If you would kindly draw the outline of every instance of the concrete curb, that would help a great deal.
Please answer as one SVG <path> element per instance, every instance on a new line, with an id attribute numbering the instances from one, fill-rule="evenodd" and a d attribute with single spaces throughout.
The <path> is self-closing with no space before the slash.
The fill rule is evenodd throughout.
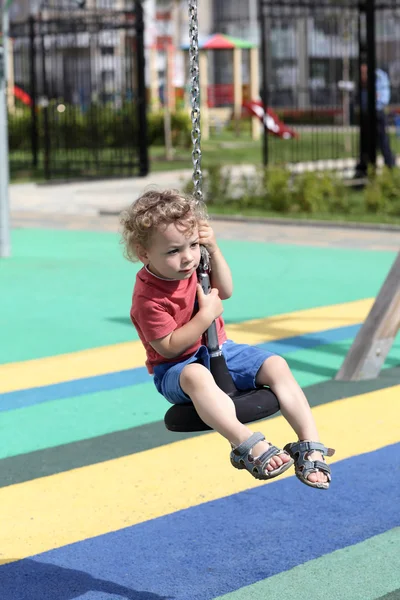
<path id="1" fill-rule="evenodd" d="M 306 219 L 291 219 L 267 217 L 258 217 L 234 215 L 210 214 L 210 218 L 214 220 L 252 223 L 278 225 L 300 226 L 309 227 L 341 228 L 350 229 L 376 230 L 391 231 L 400 231 L 400 225 L 394 225 L 382 223 L 367 223 L 359 222 L 337 221 L 330 221 Z"/>
<path id="2" fill-rule="evenodd" d="M 264 217 L 237 215 L 229 215 L 208 213 L 211 219 L 217 221 L 223 221 L 275 225 L 283 225 L 305 227 L 315 227 L 355 229 L 362 230 L 400 231 L 400 225 L 395 225 L 380 223 L 370 223 L 339 221 L 330 221 L 307 219 L 299 219 Z M 98 216 L 119 216 L 124 208 L 119 211 L 98 210 Z"/>

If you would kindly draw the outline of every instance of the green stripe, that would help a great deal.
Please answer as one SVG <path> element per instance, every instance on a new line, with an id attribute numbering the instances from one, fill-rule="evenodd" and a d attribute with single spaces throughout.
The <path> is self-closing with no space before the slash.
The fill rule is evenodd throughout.
<path id="1" fill-rule="evenodd" d="M 113 459 L 165 445 L 197 435 L 207 435 L 207 433 L 172 433 L 167 431 L 162 420 L 137 427 L 66 444 L 0 460 L 0 487 L 6 486 Z M 316 406 L 334 401 L 338 399 L 349 397 L 389 387 L 398 384 L 400 377 L 400 367 L 383 371 L 379 379 L 370 381 L 354 382 L 341 382 L 331 381 L 318 384 L 304 389 L 311 406 Z M 160 396 L 163 406 L 163 413 L 167 406 Z"/>
<path id="2" fill-rule="evenodd" d="M 298 600 L 302 599 L 313 600 L 376 600 L 384 594 L 385 600 L 396 600 L 400 583 L 400 528 L 397 528 L 358 544 L 339 550 L 269 578 L 226 595 L 220 596 L 218 600 L 260 600 L 271 599 Z M 308 525 L 312 527 L 311 521 Z"/>
<path id="3" fill-rule="evenodd" d="M 168 406 L 167 401 L 156 391 L 153 382 L 120 389 L 74 397 L 0 413 L 0 425 L 2 433 L 0 437 L 0 459 L 73 442 L 139 426 L 143 424 L 160 420 Z"/>
<path id="4" fill-rule="evenodd" d="M 129 323 L 125 326 L 123 320 L 129 317 L 132 288 L 139 265 L 134 265 L 123 259 L 118 235 L 113 233 L 29 229 L 12 231 L 13 256 L 2 264 L 0 271 L 0 289 L 7 292 L 0 295 L 0 330 L 6 343 L 0 343 L 0 362 L 17 362 L 137 339 L 134 329 Z M 332 248 L 314 248 L 243 241 L 222 240 L 220 244 L 233 272 L 235 287 L 233 298 L 224 303 L 224 317 L 229 321 L 237 322 L 370 297 L 376 294 L 395 257 L 395 252 L 373 252 Z M 259 264 L 265 264 L 268 268 L 260 269 Z M 33 289 L 35 302 L 30 301 Z"/>
<path id="5" fill-rule="evenodd" d="M 398 589 L 393 591 L 375 600 L 400 600 L 400 588 Z"/>
<path id="6" fill-rule="evenodd" d="M 165 427 L 163 420 L 153 423 L 89 439 L 8 458 L 0 460 L 0 488 L 90 465 L 118 458 L 147 450 L 199 435 L 203 435 L 206 433 L 171 433 Z"/>
<path id="7" fill-rule="evenodd" d="M 2 433 L 0 440 L 0 459 L 79 441 L 152 423 L 163 419 L 168 404 L 156 390 L 152 381 L 148 383 L 107 391 L 73 397 L 0 413 L 0 426 Z M 302 388 L 332 379 L 340 366 L 350 346 L 351 341 L 296 352 L 286 358 L 296 378 Z M 387 366 L 399 365 L 400 361 L 400 336 L 386 362 Z"/>

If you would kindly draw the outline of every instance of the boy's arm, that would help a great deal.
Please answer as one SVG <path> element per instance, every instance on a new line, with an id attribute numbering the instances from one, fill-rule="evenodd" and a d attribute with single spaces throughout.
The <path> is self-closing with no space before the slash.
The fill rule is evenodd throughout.
<path id="1" fill-rule="evenodd" d="M 195 314 L 191 320 L 181 327 L 175 330 L 168 335 L 160 339 L 149 342 L 158 354 L 168 359 L 172 359 L 181 355 L 192 346 L 194 345 L 215 319 L 221 315 L 223 311 L 222 303 L 219 297 L 217 289 L 212 289 L 208 295 L 205 295 L 200 285 L 198 285 L 197 289 L 199 305 L 199 311 Z"/>
<path id="2" fill-rule="evenodd" d="M 207 221 L 202 221 L 199 225 L 199 243 L 206 247 L 210 255 L 211 273 L 210 275 L 212 287 L 218 288 L 220 298 L 223 300 L 230 298 L 233 291 L 233 284 L 231 271 L 220 249 L 217 244 L 214 232 Z"/>
<path id="3" fill-rule="evenodd" d="M 217 288 L 221 299 L 224 300 L 231 297 L 233 290 L 233 284 L 231 271 L 220 249 L 217 247 L 213 254 L 210 254 L 210 261 L 211 269 L 210 278 L 212 287 Z"/>

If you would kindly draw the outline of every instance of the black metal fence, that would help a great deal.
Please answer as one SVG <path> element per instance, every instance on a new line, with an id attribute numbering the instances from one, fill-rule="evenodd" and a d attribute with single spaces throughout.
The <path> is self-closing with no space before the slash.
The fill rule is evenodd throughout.
<path id="1" fill-rule="evenodd" d="M 146 97 L 144 63 L 144 28 L 141 2 L 127 2 L 123 11 L 110 8 L 84 9 L 74 8 L 64 9 L 48 8 L 25 22 L 12 24 L 11 30 L 13 63 L 11 96 L 8 103 L 9 111 L 10 168 L 12 175 L 35 172 L 47 179 L 147 175 L 148 161 L 146 127 Z"/>
<path id="2" fill-rule="evenodd" d="M 400 144 L 395 132 L 399 130 L 400 96 L 400 0 L 377 1 L 371 0 L 341 0 L 334 2 L 327 0 L 259 0 L 259 17 L 261 28 L 262 95 L 266 106 L 274 109 L 285 123 L 292 126 L 298 136 L 287 143 L 268 134 L 264 135 L 264 162 L 312 162 L 320 161 L 321 168 L 338 166 L 339 168 L 354 167 L 362 154 L 367 155 L 369 162 L 375 162 L 377 145 L 375 102 L 375 77 L 370 77 L 367 90 L 369 116 L 360 123 L 360 62 L 368 62 L 369 73 L 375 73 L 375 68 L 383 69 L 389 76 L 391 91 L 390 102 L 386 109 L 392 148 L 400 150 Z"/>

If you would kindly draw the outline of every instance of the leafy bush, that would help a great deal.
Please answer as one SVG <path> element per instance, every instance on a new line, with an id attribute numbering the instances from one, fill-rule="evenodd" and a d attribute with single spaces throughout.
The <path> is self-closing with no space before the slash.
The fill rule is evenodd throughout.
<path id="1" fill-rule="evenodd" d="M 369 169 L 367 185 L 364 190 L 364 204 L 367 211 L 371 213 L 378 213 L 385 214 L 400 215 L 400 171 L 397 169 L 391 169 L 384 167 L 380 173 L 376 173 L 373 169 Z"/>
<path id="2" fill-rule="evenodd" d="M 238 200 L 240 208 L 255 207 L 265 208 L 266 204 L 265 190 L 264 187 L 263 172 L 261 169 L 257 169 L 255 174 L 242 174 L 239 186 L 240 191 Z"/>
<path id="3" fill-rule="evenodd" d="M 225 204 L 232 201 L 231 173 L 231 169 L 224 168 L 220 165 L 210 166 L 203 175 L 204 189 L 208 204 L 212 205 L 219 204 Z"/>
<path id="4" fill-rule="evenodd" d="M 374 181 L 369 182 L 365 189 L 364 193 L 364 197 L 365 207 L 367 212 L 374 213 L 385 212 L 386 203 L 386 199 L 383 197 L 381 188 L 376 180 L 372 180 Z"/>
<path id="5" fill-rule="evenodd" d="M 295 194 L 294 194 L 296 206 L 299 212 L 313 213 L 322 211 L 323 205 L 323 198 L 321 192 L 321 186 L 319 177 L 312 172 L 306 172 L 301 174 L 296 178 L 295 187 Z"/>
<path id="6" fill-rule="evenodd" d="M 328 172 L 307 172 L 298 176 L 295 181 L 294 204 L 294 209 L 300 212 L 310 213 L 325 212 L 338 213 L 336 212 L 347 213 L 351 211 L 351 205 L 349 199 L 342 181 L 335 174 Z"/>
<path id="7" fill-rule="evenodd" d="M 268 167 L 264 172 L 265 207 L 270 210 L 284 213 L 289 211 L 292 205 L 293 197 L 293 191 L 290 184 L 291 176 L 289 171 L 281 167 Z"/>
<path id="8" fill-rule="evenodd" d="M 337 174 L 325 173 L 322 183 L 322 191 L 325 198 L 325 203 L 329 212 L 332 213 L 338 213 L 347 214 L 351 212 L 352 208 L 352 203 L 342 179 Z"/>
<path id="9" fill-rule="evenodd" d="M 50 101 L 47 110 L 47 126 L 51 144 L 68 149 L 86 148 L 91 149 L 102 147 L 115 148 L 130 147 L 138 135 L 138 122 L 136 106 L 130 102 L 126 102 L 117 110 L 112 104 L 101 105 L 93 102 L 84 112 L 79 106 L 64 103 L 65 108 L 64 112 L 58 112 L 57 107 L 64 102 L 59 99 Z M 14 113 L 10 113 L 8 118 L 10 150 L 30 150 L 33 125 L 30 108 L 21 108 Z M 188 147 L 191 141 L 191 127 L 190 118 L 186 111 L 179 111 L 171 115 L 172 138 L 173 144 Z M 148 130 L 149 144 L 164 144 L 164 120 L 162 111 L 148 114 Z M 46 132 L 45 127 L 45 112 L 43 108 L 37 107 L 37 133 L 39 147 L 43 147 Z"/>
<path id="10" fill-rule="evenodd" d="M 189 115 L 187 112 L 182 110 L 171 114 L 171 121 L 172 143 L 175 146 L 189 147 L 191 143 L 191 123 Z M 148 126 L 148 137 L 149 145 L 164 145 L 165 141 L 164 122 L 164 115 L 163 111 L 155 111 L 149 113 L 147 118 Z"/>
<path id="11" fill-rule="evenodd" d="M 235 169 L 219 166 L 209 167 L 204 173 L 204 194 L 209 206 L 217 206 L 228 205 L 239 212 L 246 209 L 256 209 L 285 214 L 296 213 L 321 214 L 325 213 L 344 214 L 363 211 L 359 197 L 353 194 L 336 174 L 328 172 L 308 172 L 295 176 L 287 168 L 276 166 L 270 166 L 265 169 L 257 169 L 251 173 L 235 176 Z M 393 183 L 390 178 L 385 184 L 393 195 L 390 206 L 396 206 L 400 214 L 400 199 L 396 205 L 393 198 L 400 196 L 400 175 L 392 173 L 390 177 L 396 177 Z M 373 189 L 370 184 L 371 193 L 382 192 L 377 183 Z M 190 193 L 193 189 L 193 184 L 189 181 L 185 190 Z M 374 198 L 371 198 L 369 211 L 380 210 L 373 207 Z"/>
<path id="12" fill-rule="evenodd" d="M 29 150 L 31 146 L 32 127 L 30 110 L 26 108 L 17 109 L 15 113 L 10 113 L 8 120 L 8 129 L 9 147 L 11 151 L 18 150 Z"/>

